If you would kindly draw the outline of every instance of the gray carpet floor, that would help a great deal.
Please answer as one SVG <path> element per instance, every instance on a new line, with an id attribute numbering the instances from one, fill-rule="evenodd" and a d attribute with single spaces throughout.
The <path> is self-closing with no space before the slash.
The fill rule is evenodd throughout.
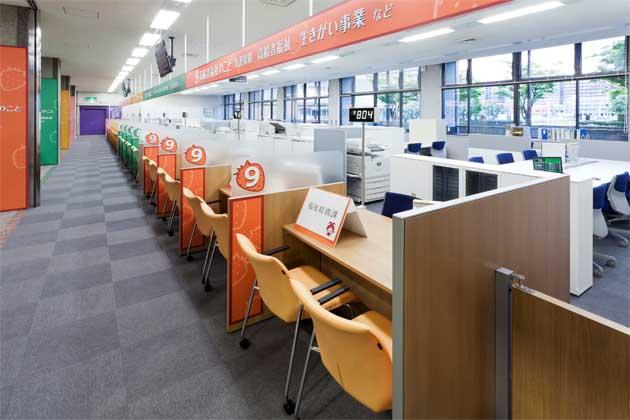
<path id="1" fill-rule="evenodd" d="M 239 335 L 225 333 L 226 264 L 220 257 L 215 260 L 211 280 L 215 290 L 205 293 L 200 282 L 201 257 L 190 263 L 177 254 L 177 237 L 167 236 L 165 223 L 155 218 L 154 213 L 102 136 L 80 137 L 42 187 L 42 207 L 27 210 L 0 252 L 0 418 L 34 419 L 213 418 L 288 418 L 282 410 L 284 383 L 293 328 L 273 319 L 250 328 L 251 346 L 246 352 L 239 347 Z M 344 393 L 316 358 L 305 391 L 302 418 L 388 418 L 391 412 L 376 416 Z M 307 335 L 301 334 L 296 361 L 300 369 L 303 365 Z M 300 372 L 295 370 L 294 385 Z"/>
<path id="2" fill-rule="evenodd" d="M 594 278 L 594 285 L 579 297 L 571 296 L 571 303 L 579 307 L 630 328 L 630 248 L 619 247 L 614 240 L 609 237 L 594 242 L 594 251 L 598 253 L 617 257 L 617 267 L 605 267 L 604 275 L 600 278 Z"/>

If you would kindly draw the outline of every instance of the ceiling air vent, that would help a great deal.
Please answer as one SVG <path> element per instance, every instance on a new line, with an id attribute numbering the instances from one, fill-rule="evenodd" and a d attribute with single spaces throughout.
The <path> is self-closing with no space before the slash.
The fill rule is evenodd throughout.
<path id="1" fill-rule="evenodd" d="M 467 39 L 462 39 L 457 41 L 457 43 L 462 44 L 468 44 L 472 43 L 477 42 L 477 39 L 475 38 L 465 38 Z"/>
<path id="2" fill-rule="evenodd" d="M 260 0 L 262 3 L 275 6 L 286 7 L 290 5 L 296 1 L 294 0 Z"/>
<path id="3" fill-rule="evenodd" d="M 63 6 L 62 8 L 65 15 L 71 17 L 78 17 L 98 20 L 100 17 L 100 12 L 96 10 L 91 10 L 82 8 L 72 7 Z"/>

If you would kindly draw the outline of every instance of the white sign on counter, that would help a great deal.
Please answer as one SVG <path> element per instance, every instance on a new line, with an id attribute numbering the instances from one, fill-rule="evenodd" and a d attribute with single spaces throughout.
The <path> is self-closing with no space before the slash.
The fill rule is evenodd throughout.
<path id="1" fill-rule="evenodd" d="M 317 240 L 332 246 L 336 246 L 341 232 L 345 225 L 346 229 L 350 230 L 362 236 L 366 236 L 365 231 L 362 225 L 353 202 L 351 198 L 332 193 L 316 188 L 311 188 L 308 193 L 296 222 L 296 226 L 303 232 Z"/>

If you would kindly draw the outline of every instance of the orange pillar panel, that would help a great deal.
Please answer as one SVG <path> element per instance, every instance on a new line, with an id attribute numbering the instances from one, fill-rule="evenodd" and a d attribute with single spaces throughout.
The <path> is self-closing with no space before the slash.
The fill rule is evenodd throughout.
<path id="1" fill-rule="evenodd" d="M 61 113 L 60 118 L 61 122 L 60 139 L 60 148 L 63 150 L 69 150 L 69 116 L 70 94 L 69 90 L 62 90 L 60 95 L 61 99 Z"/>
<path id="2" fill-rule="evenodd" d="M 28 206 L 27 190 L 28 186 L 27 151 L 28 125 L 27 107 L 28 103 L 27 68 L 27 48 L 0 46 L 0 211 L 23 209 Z"/>

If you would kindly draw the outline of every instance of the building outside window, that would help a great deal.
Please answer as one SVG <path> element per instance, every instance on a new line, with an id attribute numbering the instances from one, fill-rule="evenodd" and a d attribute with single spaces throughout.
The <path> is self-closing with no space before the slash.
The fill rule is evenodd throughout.
<path id="1" fill-rule="evenodd" d="M 574 128 L 577 135 L 594 140 L 628 141 L 628 36 L 607 39 L 473 59 L 443 64 L 443 116 L 447 121 L 450 134 L 495 134 L 504 135 L 508 125 L 532 126 L 532 137 L 537 138 L 539 128 Z"/>
<path id="2" fill-rule="evenodd" d="M 311 82 L 284 87 L 285 100 L 284 120 L 288 122 L 301 123 L 327 123 L 329 119 L 328 112 L 328 98 L 329 94 L 328 87 L 328 81 Z"/>
<path id="3" fill-rule="evenodd" d="M 345 125 L 349 124 L 349 109 L 355 107 L 376 107 L 380 109 L 379 118 L 373 125 L 403 127 L 408 129 L 408 121 L 420 118 L 420 73 L 418 67 L 399 70 L 393 70 L 360 75 L 341 79 L 340 86 L 340 122 Z"/>
<path id="4" fill-rule="evenodd" d="M 277 89 L 273 88 L 274 89 L 268 89 L 249 92 L 248 108 L 249 112 L 248 117 L 251 120 L 271 120 L 275 117 L 274 113 L 277 106 Z"/>

